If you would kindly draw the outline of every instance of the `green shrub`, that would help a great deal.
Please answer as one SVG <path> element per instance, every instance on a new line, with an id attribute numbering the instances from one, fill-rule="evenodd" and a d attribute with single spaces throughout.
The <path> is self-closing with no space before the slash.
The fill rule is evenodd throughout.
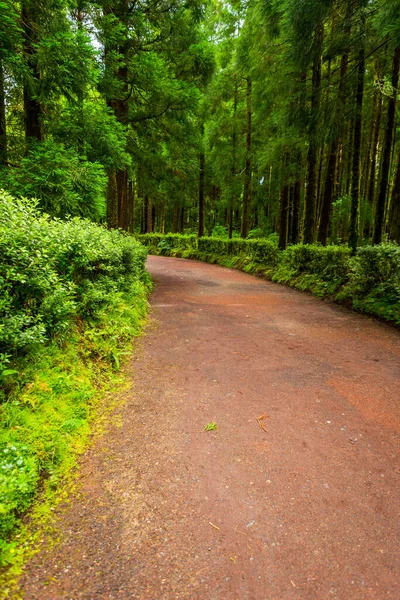
<path id="1" fill-rule="evenodd" d="M 351 259 L 348 284 L 344 287 L 341 297 L 352 301 L 354 308 L 369 313 L 377 315 L 400 324 L 400 247 L 395 244 L 381 244 L 380 245 L 360 247 L 355 258 Z"/>
<path id="2" fill-rule="evenodd" d="M 44 142 L 33 144 L 26 156 L 22 158 L 20 166 L 3 170 L 0 185 L 14 195 L 37 199 L 41 209 L 56 217 L 77 216 L 97 221 L 101 220 L 105 216 L 107 178 L 103 166 L 97 162 L 91 162 L 79 156 L 77 152 L 49 139 Z"/>
<path id="3" fill-rule="evenodd" d="M 186 251 L 195 250 L 197 247 L 197 237 L 193 234 L 188 235 L 176 234 L 168 234 L 153 233 L 149 234 L 141 234 L 136 236 L 139 241 L 148 248 L 150 254 L 159 255 L 180 255 Z"/>
<path id="4" fill-rule="evenodd" d="M 145 268 L 146 250 L 137 240 L 118 231 L 109 231 L 102 227 L 77 218 L 62 222 L 40 213 L 34 201 L 14 198 L 0 191 L 0 563 L 10 562 L 13 545 L 7 538 L 20 516 L 30 505 L 37 492 L 39 480 L 45 478 L 53 484 L 67 467 L 89 433 L 90 404 L 107 372 L 116 371 L 134 336 L 139 334 L 147 309 L 146 288 L 148 278 Z"/>
<path id="5" fill-rule="evenodd" d="M 144 266 L 146 251 L 136 240 L 117 231 L 109 231 L 90 222 L 75 218 L 69 221 L 54 220 L 37 212 L 35 201 L 17 200 L 5 193 L 0 193 L 0 354 L 15 356 L 55 337 L 63 338 L 74 325 L 76 317 L 95 317 L 100 308 L 107 304 L 111 293 L 128 290 L 133 281 L 145 278 Z"/>
<path id="6" fill-rule="evenodd" d="M 280 253 L 279 265 L 273 277 L 274 281 L 286 283 L 291 281 L 295 285 L 301 289 L 314 289 L 316 295 L 322 296 L 336 292 L 347 280 L 349 270 L 350 250 L 343 246 L 300 245 L 290 246 L 284 251 Z"/>

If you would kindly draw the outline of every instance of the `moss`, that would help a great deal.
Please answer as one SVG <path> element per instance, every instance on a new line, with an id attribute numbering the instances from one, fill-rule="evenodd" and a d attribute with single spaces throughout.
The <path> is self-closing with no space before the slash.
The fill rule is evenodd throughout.
<path id="1" fill-rule="evenodd" d="M 132 340 L 140 334 L 146 321 L 148 287 L 140 281 L 133 283 L 129 292 L 117 293 L 111 298 L 107 309 L 92 323 L 79 323 L 68 342 L 60 346 L 54 342 L 44 347 L 33 356 L 19 361 L 10 382 L 6 401 L 1 405 L 0 456 L 6 458 L 9 469 L 3 482 L 0 509 L 0 542 L 2 573 L 0 580 L 0 589 L 8 589 L 13 579 L 20 573 L 22 564 L 35 549 L 37 539 L 44 525 L 49 526 L 53 506 L 65 500 L 78 459 L 87 447 L 93 433 L 106 423 L 106 416 L 115 406 L 115 393 L 107 395 L 108 391 L 123 383 L 124 378 L 117 373 L 124 358 L 132 354 Z M 27 525 L 22 525 L 21 516 L 33 505 L 32 513 Z"/>

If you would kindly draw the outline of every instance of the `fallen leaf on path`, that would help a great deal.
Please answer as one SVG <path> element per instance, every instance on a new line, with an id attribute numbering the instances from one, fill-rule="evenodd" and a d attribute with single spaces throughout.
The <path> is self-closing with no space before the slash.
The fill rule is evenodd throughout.
<path id="1" fill-rule="evenodd" d="M 219 531 L 220 531 L 220 528 L 212 523 L 213 522 L 209 522 L 209 526 L 210 525 L 215 529 Z"/>
<path id="2" fill-rule="evenodd" d="M 214 422 L 210 422 L 212 423 L 209 423 L 205 426 L 203 431 L 207 432 L 210 431 L 217 430 L 217 424 Z"/>
<path id="3" fill-rule="evenodd" d="M 267 414 L 264 414 L 256 418 L 256 420 L 261 428 L 262 429 L 266 432 L 267 432 L 266 428 L 265 427 L 265 419 L 269 418 Z"/>

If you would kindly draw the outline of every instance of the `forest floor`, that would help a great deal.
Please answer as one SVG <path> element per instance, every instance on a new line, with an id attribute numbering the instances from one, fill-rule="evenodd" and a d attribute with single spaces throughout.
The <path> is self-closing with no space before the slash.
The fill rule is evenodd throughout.
<path id="1" fill-rule="evenodd" d="M 150 257 L 147 264 L 156 284 L 152 299 L 152 321 L 127 371 L 133 383 L 107 434 L 83 457 L 80 475 L 80 492 L 57 518 L 63 541 L 54 547 L 46 543 L 26 568 L 21 583 L 25 599 L 102 599 L 295 600 L 335 598 L 350 600 L 400 598 L 400 479 L 399 450 L 400 412 L 400 335 L 394 328 L 321 301 L 309 295 L 235 271 L 208 264 L 163 257 Z M 219 429 L 203 432 L 204 426 L 215 421 Z"/>

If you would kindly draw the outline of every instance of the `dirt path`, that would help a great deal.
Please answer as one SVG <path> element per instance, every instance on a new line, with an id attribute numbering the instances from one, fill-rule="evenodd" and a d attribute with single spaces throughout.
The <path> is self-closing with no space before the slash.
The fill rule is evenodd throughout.
<path id="1" fill-rule="evenodd" d="M 141 350 L 133 363 L 134 385 L 122 414 L 123 427 L 112 426 L 106 438 L 86 456 L 82 471 L 83 493 L 62 518 L 63 542 L 54 550 L 44 551 L 33 560 L 22 583 L 26 599 L 108 599 L 281 600 L 338 598 L 344 600 L 400 598 L 400 476 L 399 453 L 400 409 L 400 335 L 387 326 L 324 303 L 308 295 L 237 272 L 210 265 L 162 257 L 151 257 L 148 265 L 157 285 L 152 300 L 154 320 L 159 324 L 143 340 Z M 212 420 L 218 424 L 218 432 L 200 432 Z"/>

